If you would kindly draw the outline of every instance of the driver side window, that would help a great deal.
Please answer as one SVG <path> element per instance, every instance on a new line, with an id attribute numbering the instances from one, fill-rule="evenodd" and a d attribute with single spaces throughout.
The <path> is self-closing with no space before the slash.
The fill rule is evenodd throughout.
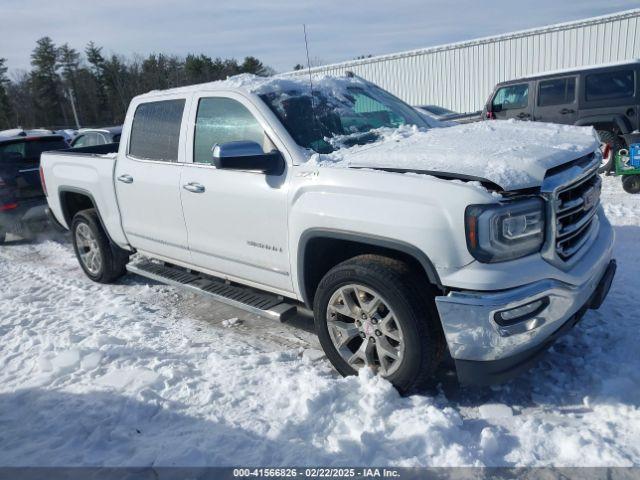
<path id="1" fill-rule="evenodd" d="M 528 98 L 529 88 L 527 83 L 522 84 L 517 84 L 503 87 L 499 89 L 494 97 L 492 104 L 494 107 L 499 105 L 503 110 L 527 108 L 528 104 Z"/>
<path id="2" fill-rule="evenodd" d="M 259 123 L 246 107 L 239 102 L 230 98 L 220 97 L 204 98 L 199 100 L 195 126 L 193 158 L 194 163 L 205 163 L 210 164 L 212 160 L 212 150 L 215 145 L 235 141 L 253 141 L 262 146 L 265 152 L 272 149 L 270 142 Z"/>

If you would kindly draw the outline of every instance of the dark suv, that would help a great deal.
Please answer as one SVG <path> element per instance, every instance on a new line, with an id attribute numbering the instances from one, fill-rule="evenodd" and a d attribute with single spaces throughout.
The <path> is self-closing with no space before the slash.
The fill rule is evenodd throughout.
<path id="1" fill-rule="evenodd" d="M 603 160 L 602 171 L 609 171 L 613 164 L 613 158 L 617 150 L 628 146 L 637 135 L 640 125 L 640 59 L 606 66 L 584 67 L 499 83 L 491 94 L 483 112 L 483 119 L 516 119 L 586 126 L 592 126 L 597 130 L 603 145 Z"/>
<path id="2" fill-rule="evenodd" d="M 24 237 L 29 237 L 41 230 L 47 222 L 46 208 L 47 202 L 42 188 L 39 171 L 40 161 L 40 156 L 43 151 L 67 149 L 68 145 L 63 136 L 57 135 L 31 135 L 27 132 L 22 132 L 17 135 L 8 137 L 0 136 L 0 243 L 4 242 L 7 233 L 14 233 Z"/>

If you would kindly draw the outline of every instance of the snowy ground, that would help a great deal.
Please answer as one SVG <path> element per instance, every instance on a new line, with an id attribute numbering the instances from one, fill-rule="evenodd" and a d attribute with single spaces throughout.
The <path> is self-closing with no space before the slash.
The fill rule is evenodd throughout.
<path id="1" fill-rule="evenodd" d="M 610 296 L 599 312 L 590 311 L 578 327 L 553 347 L 534 370 L 505 385 L 491 389 L 461 389 L 449 385 L 430 395 L 401 398 L 387 382 L 367 374 L 345 379 L 339 377 L 324 358 L 317 358 L 317 345 L 304 317 L 289 325 L 276 324 L 161 285 L 149 285 L 141 278 L 129 276 L 115 286 L 94 285 L 81 272 L 67 242 L 44 240 L 34 245 L 16 242 L 0 248 L 0 465 L 156 465 L 436 465 L 570 465 L 640 465 L 640 375 L 638 293 L 640 261 L 640 195 L 633 197 L 622 192 L 619 179 L 606 178 L 603 196 L 606 210 L 616 227 L 619 268 Z"/>

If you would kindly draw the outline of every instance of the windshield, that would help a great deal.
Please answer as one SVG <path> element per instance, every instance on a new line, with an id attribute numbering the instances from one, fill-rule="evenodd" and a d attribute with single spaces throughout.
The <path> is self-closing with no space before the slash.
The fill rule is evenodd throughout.
<path id="1" fill-rule="evenodd" d="M 318 153 L 330 153 L 340 148 L 374 142 L 379 138 L 379 134 L 374 130 L 382 128 L 395 128 L 405 125 L 414 125 L 425 128 L 429 126 L 421 116 L 411 107 L 381 89 L 369 84 L 354 85 L 339 91 L 319 91 L 314 88 L 312 97 L 309 88 L 298 87 L 289 90 L 266 93 L 260 96 L 280 120 L 297 143 L 303 147 L 311 149 Z"/>

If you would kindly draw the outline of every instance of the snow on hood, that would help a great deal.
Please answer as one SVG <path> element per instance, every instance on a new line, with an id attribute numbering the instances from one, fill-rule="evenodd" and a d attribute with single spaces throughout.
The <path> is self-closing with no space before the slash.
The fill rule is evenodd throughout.
<path id="1" fill-rule="evenodd" d="M 590 153 L 599 148 L 599 140 L 593 128 L 509 120 L 505 121 L 486 121 L 443 128 L 423 129 L 407 126 L 396 129 L 379 129 L 380 140 L 370 144 L 341 148 L 328 155 L 313 155 L 310 161 L 326 167 L 388 168 L 458 175 L 487 180 L 496 184 L 506 191 L 540 186 L 547 170 Z M 339 147 L 339 139 L 334 139 L 334 146 Z"/>

